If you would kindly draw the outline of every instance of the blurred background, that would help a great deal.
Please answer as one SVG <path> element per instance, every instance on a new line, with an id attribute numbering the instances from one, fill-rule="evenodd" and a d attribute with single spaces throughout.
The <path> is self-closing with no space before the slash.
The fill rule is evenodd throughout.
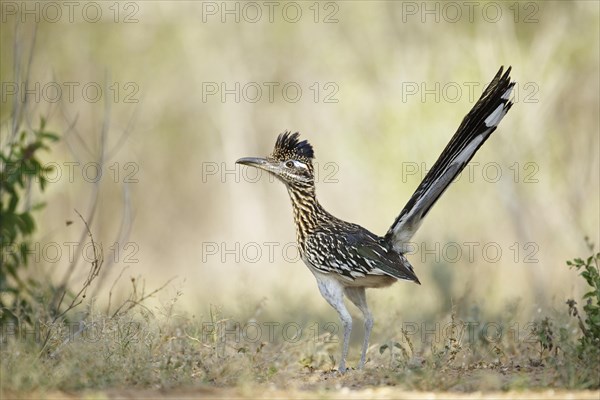
<path id="1" fill-rule="evenodd" d="M 595 2 L 474 2 L 464 3 L 363 1 L 341 2 L 156 2 L 78 3 L 3 2 L 1 31 L 2 139 L 6 140 L 15 103 L 29 96 L 23 126 L 35 129 L 42 115 L 61 139 L 43 159 L 57 169 L 44 196 L 47 205 L 41 212 L 34 272 L 59 281 L 69 267 L 70 243 L 80 240 L 82 225 L 74 210 L 89 218 L 96 242 L 102 243 L 105 265 L 95 296 L 97 308 L 105 307 L 110 288 L 121 273 L 112 296 L 125 296 L 131 287 L 130 277 L 144 280 L 148 292 L 175 278 L 155 299 L 163 303 L 180 292 L 179 304 L 188 315 L 205 316 L 214 304 L 233 318 L 263 313 L 261 318 L 303 323 L 316 319 L 338 321 L 335 313 L 320 296 L 313 277 L 297 256 L 291 206 L 284 186 L 265 175 L 234 165 L 238 157 L 268 155 L 279 132 L 296 130 L 316 148 L 318 198 L 330 213 L 383 235 L 500 66 L 512 66 L 516 85 L 513 108 L 465 171 L 431 211 L 415 238 L 410 259 L 423 285 L 402 282 L 368 294 L 376 321 L 386 319 L 421 321 L 448 312 L 453 303 L 463 315 L 481 312 L 491 318 L 512 306 L 522 320 L 547 310 L 567 310 L 564 301 L 583 292 L 575 272 L 565 266 L 566 259 L 589 256 L 584 237 L 597 244 L 600 239 L 599 182 L 599 5 Z M 87 275 L 84 270 L 69 282 L 75 286 Z"/>

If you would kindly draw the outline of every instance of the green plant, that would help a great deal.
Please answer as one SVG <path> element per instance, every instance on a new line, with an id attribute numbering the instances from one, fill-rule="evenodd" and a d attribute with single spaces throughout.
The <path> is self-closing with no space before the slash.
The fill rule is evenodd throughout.
<path id="1" fill-rule="evenodd" d="M 31 295 L 30 289 L 35 286 L 35 282 L 31 280 L 23 281 L 22 272 L 27 266 L 30 252 L 31 240 L 36 228 L 33 213 L 43 207 L 45 203 L 29 204 L 30 191 L 37 184 L 42 192 L 48 183 L 47 177 L 53 170 L 52 166 L 43 165 L 38 158 L 40 150 L 49 150 L 48 142 L 56 142 L 59 138 L 56 134 L 46 131 L 46 121 L 42 118 L 38 129 L 29 132 L 24 130 L 19 134 L 10 139 L 5 147 L 0 150 L 0 247 L 1 251 L 0 264 L 0 324 L 16 319 L 16 313 L 18 309 L 30 309 L 31 304 L 27 297 Z"/>
<path id="2" fill-rule="evenodd" d="M 586 241 L 589 249 L 593 254 L 586 259 L 576 258 L 571 261 L 567 261 L 567 265 L 571 268 L 575 268 L 586 282 L 588 286 L 588 291 L 582 296 L 585 303 L 583 307 L 584 316 L 578 311 L 576 301 L 572 299 L 567 300 L 567 304 L 569 308 L 569 314 L 574 317 L 578 318 L 579 326 L 582 333 L 579 346 L 580 354 L 589 354 L 590 351 L 597 355 L 600 345 L 600 275 L 599 271 L 600 257 L 600 253 L 594 253 L 594 247 L 586 237 Z"/>
<path id="3" fill-rule="evenodd" d="M 531 359 L 530 360 L 531 365 L 539 366 L 543 364 L 544 354 L 547 349 L 549 353 L 554 349 L 556 350 L 555 344 L 555 340 L 554 329 L 552 321 L 549 317 L 546 317 L 541 320 L 536 320 L 533 325 L 531 334 L 536 338 L 536 340 L 539 345 L 539 360 Z"/>

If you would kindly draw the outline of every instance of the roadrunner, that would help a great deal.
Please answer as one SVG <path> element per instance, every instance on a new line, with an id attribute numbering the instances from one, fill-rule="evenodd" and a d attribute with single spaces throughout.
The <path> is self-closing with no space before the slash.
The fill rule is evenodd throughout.
<path id="1" fill-rule="evenodd" d="M 237 163 L 260 168 L 274 175 L 285 184 L 291 199 L 300 256 L 315 277 L 321 294 L 338 313 L 344 329 L 342 351 L 339 367 L 339 372 L 344 372 L 353 320 L 344 303 L 344 294 L 364 315 L 365 333 L 359 368 L 364 367 L 370 334 L 373 326 L 373 318 L 366 301 L 365 288 L 387 287 L 399 279 L 420 283 L 410 263 L 404 255 L 405 245 L 412 237 L 433 205 L 488 138 L 513 104 L 509 99 L 514 83 L 510 79 L 510 66 L 504 74 L 502 66 L 496 75 L 472 109 L 463 120 L 457 131 L 409 200 L 384 237 L 377 236 L 361 226 L 338 219 L 325 210 L 315 196 L 314 155 L 312 146 L 305 140 L 300 141 L 298 133 L 286 132 L 278 135 L 273 153 L 265 158 L 240 158 Z"/>

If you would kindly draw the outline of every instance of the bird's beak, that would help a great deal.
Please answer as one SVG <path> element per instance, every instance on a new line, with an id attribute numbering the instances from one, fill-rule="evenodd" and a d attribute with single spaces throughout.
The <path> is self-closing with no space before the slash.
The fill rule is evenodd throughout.
<path id="1" fill-rule="evenodd" d="M 266 171 L 278 178 L 281 179 L 281 169 L 278 162 L 269 160 L 265 158 L 253 157 L 245 157 L 237 160 L 236 163 L 253 167 L 261 169 Z M 286 181 L 282 180 L 284 183 Z"/>
<path id="2" fill-rule="evenodd" d="M 250 157 L 245 157 L 237 160 L 236 163 L 254 167 L 273 173 L 277 175 L 276 167 L 268 160 L 264 158 Z"/>
<path id="3" fill-rule="evenodd" d="M 266 159 L 262 158 L 252 157 L 245 157 L 237 160 L 236 163 L 255 167 L 259 168 L 266 169 L 266 166 L 270 164 L 269 163 Z"/>

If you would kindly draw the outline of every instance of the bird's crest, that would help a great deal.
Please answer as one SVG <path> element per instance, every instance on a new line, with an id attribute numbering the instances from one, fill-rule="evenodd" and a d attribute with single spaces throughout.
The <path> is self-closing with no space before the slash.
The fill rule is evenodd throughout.
<path id="1" fill-rule="evenodd" d="M 303 159 L 310 162 L 314 157 L 314 153 L 312 145 L 306 140 L 300 141 L 298 132 L 293 133 L 286 131 L 278 136 L 273 153 L 273 157 L 280 159 L 286 159 L 290 158 L 299 159 Z"/>

